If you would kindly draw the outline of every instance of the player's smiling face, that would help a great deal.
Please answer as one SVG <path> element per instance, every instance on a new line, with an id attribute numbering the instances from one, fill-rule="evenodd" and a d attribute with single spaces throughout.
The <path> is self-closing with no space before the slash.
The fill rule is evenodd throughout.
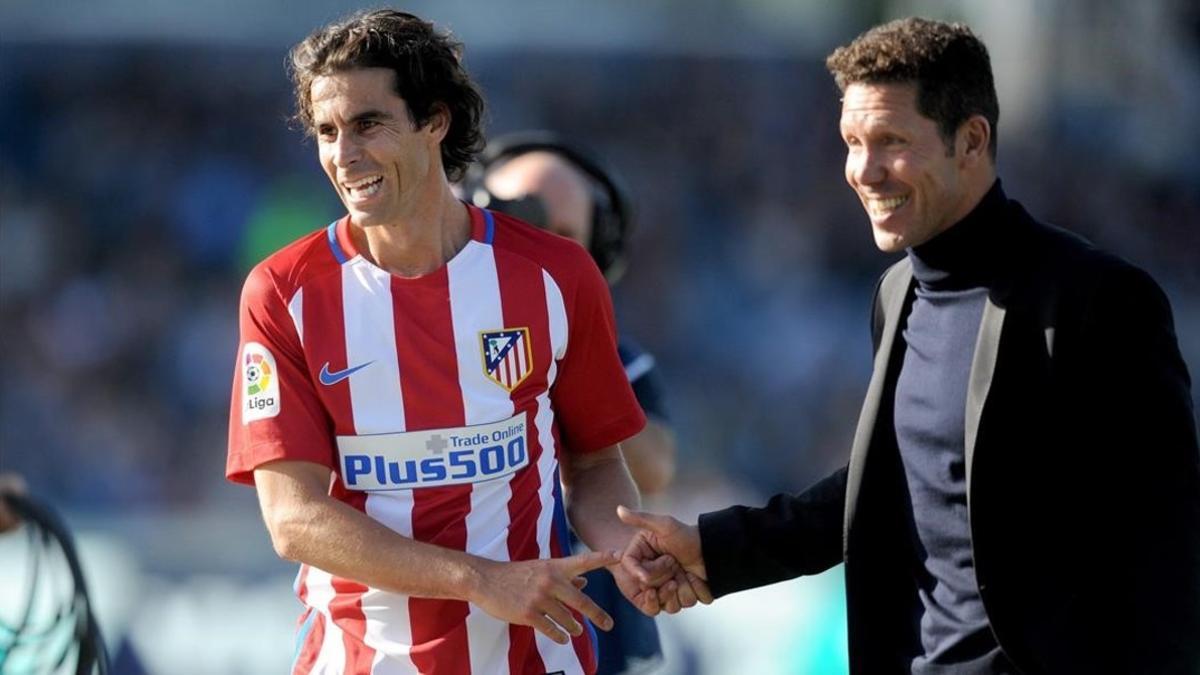
<path id="1" fill-rule="evenodd" d="M 425 127 L 417 128 L 411 119 L 406 102 L 395 92 L 395 72 L 382 68 L 365 68 L 337 72 L 314 78 L 310 89 L 314 126 L 321 164 L 355 224 L 365 227 L 399 222 L 412 212 L 432 181 L 441 180 L 440 142 L 447 127 L 437 115 Z"/>
<path id="2" fill-rule="evenodd" d="M 840 130 L 847 147 L 845 178 L 858 195 L 869 217 L 877 246 L 886 253 L 920 245 L 931 239 L 968 214 L 973 205 L 964 175 L 960 152 L 949 152 L 936 122 L 918 112 L 916 84 L 872 84 L 856 83 L 847 87 L 843 97 Z M 956 137 L 955 150 L 960 146 Z"/>

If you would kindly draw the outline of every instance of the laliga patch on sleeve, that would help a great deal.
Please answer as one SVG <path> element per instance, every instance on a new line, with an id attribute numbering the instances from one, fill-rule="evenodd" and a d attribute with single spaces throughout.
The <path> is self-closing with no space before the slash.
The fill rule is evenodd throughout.
<path id="1" fill-rule="evenodd" d="M 275 359 L 269 350 L 258 342 L 247 342 L 244 347 L 241 360 L 242 414 L 242 421 L 244 425 L 252 421 L 274 417 L 280 413 L 279 382 Z"/>

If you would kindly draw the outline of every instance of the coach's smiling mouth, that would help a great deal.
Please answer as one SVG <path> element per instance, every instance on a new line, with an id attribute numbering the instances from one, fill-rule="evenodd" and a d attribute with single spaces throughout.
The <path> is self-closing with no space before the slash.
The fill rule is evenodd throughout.
<path id="1" fill-rule="evenodd" d="M 908 194 L 903 196 L 887 198 L 865 198 L 864 201 L 870 215 L 881 218 L 889 215 L 900 208 L 909 201 L 910 197 Z"/>

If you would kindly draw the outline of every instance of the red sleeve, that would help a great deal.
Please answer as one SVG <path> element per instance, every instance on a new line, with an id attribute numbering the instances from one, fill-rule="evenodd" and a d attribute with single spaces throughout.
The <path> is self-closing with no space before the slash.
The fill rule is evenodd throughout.
<path id="1" fill-rule="evenodd" d="M 309 376 L 299 336 L 286 304 L 291 298 L 284 299 L 268 269 L 260 265 L 251 272 L 244 286 L 240 304 L 240 340 L 234 376 L 229 427 L 229 441 L 226 474 L 231 481 L 253 485 L 253 469 L 267 462 L 282 459 L 311 461 L 331 468 L 335 467 L 332 424 Z"/>
<path id="2" fill-rule="evenodd" d="M 570 452 L 587 453 L 618 443 L 638 433 L 646 425 L 646 418 L 635 397 L 617 350 L 617 336 L 610 292 L 598 269 L 589 261 L 579 265 L 578 278 L 572 288 L 563 288 L 568 324 L 567 344 L 552 397 L 565 449 Z"/>

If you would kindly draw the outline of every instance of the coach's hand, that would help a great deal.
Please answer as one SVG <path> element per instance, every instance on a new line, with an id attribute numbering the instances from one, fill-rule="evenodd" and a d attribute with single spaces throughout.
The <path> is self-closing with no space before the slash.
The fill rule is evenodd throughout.
<path id="1" fill-rule="evenodd" d="M 657 555 L 650 551 L 644 551 L 644 558 L 634 562 L 630 557 L 627 549 L 619 563 L 608 567 L 619 590 L 634 606 L 648 616 L 655 616 L 663 609 L 659 597 L 659 587 L 683 572 L 673 557 L 669 555 Z M 635 570 L 642 572 L 641 576 L 635 576 Z"/>
<path id="2" fill-rule="evenodd" d="M 559 644 L 568 644 L 571 636 L 581 636 L 583 628 L 573 615 L 572 609 L 584 615 L 596 626 L 606 631 L 612 629 L 613 619 L 581 591 L 585 581 L 581 575 L 589 571 L 618 564 L 621 555 L 614 551 L 597 551 L 556 559 L 544 559 L 513 562 L 481 561 L 477 566 L 479 577 L 469 600 L 493 616 L 510 623 L 531 626 Z"/>
<path id="3" fill-rule="evenodd" d="M 644 588 L 656 588 L 660 608 L 672 614 L 697 603 L 710 604 L 713 598 L 707 583 L 698 527 L 687 525 L 669 516 L 632 511 L 622 506 L 617 509 L 622 522 L 640 529 L 622 556 L 622 564 L 639 582 Z M 672 556 L 679 566 L 670 577 L 664 580 L 662 566 L 656 562 L 663 555 Z M 635 601 L 643 612 L 652 614 Z"/>

